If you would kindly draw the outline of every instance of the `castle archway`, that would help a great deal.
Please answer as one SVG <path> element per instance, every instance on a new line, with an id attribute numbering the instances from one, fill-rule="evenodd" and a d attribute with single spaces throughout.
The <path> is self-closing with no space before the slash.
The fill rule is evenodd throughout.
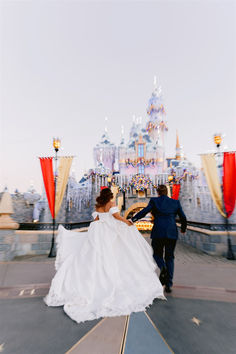
<path id="1" fill-rule="evenodd" d="M 147 206 L 148 203 L 142 202 L 138 202 L 133 204 L 125 211 L 124 217 L 126 218 L 130 218 L 136 214 L 138 212 Z M 137 221 L 135 224 L 138 229 L 139 230 L 148 231 L 146 230 L 151 230 L 153 226 L 151 214 L 147 214 L 144 219 Z"/>
<path id="2" fill-rule="evenodd" d="M 147 206 L 147 203 L 143 202 L 139 202 L 132 204 L 125 212 L 124 217 L 126 218 L 130 218 L 135 214 Z"/>

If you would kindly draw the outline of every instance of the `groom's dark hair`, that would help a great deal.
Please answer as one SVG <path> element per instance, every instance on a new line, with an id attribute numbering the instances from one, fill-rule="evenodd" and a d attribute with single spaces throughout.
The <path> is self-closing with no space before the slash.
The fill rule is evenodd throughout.
<path id="1" fill-rule="evenodd" d="M 168 191 L 167 192 L 167 187 L 164 185 L 159 185 L 157 189 L 157 191 L 159 196 L 166 195 L 167 195 Z"/>

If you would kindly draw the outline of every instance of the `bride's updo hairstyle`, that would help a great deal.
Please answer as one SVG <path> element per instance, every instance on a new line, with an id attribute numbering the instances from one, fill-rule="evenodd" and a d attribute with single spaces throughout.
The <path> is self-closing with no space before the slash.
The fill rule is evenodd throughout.
<path id="1" fill-rule="evenodd" d="M 110 189 L 111 188 L 105 188 L 101 190 L 100 194 L 96 199 L 96 208 L 99 208 L 104 206 L 113 198 L 113 194 Z"/>

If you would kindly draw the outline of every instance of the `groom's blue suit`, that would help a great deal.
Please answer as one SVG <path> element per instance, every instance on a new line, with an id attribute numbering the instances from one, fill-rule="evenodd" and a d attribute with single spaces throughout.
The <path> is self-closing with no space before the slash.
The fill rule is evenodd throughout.
<path id="1" fill-rule="evenodd" d="M 174 251 L 177 239 L 178 239 L 178 233 L 176 223 L 176 216 L 178 215 L 180 220 L 181 226 L 181 232 L 186 232 L 187 222 L 186 217 L 178 200 L 174 200 L 164 195 L 161 196 L 156 198 L 151 198 L 149 204 L 132 218 L 133 223 L 134 222 L 144 217 L 147 213 L 152 212 L 154 219 L 154 225 L 151 232 L 152 245 L 154 253 L 154 258 L 159 268 L 162 269 L 165 265 L 167 268 L 169 277 L 167 286 L 172 286 L 173 275 L 174 269 Z M 165 261 L 163 258 L 163 251 L 165 247 Z"/>

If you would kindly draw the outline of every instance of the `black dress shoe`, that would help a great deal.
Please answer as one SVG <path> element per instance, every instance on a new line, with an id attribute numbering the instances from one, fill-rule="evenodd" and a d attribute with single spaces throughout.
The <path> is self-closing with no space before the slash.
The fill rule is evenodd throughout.
<path id="1" fill-rule="evenodd" d="M 172 291 L 171 287 L 170 287 L 166 285 L 165 288 L 165 292 L 167 293 L 171 293 Z"/>
<path id="2" fill-rule="evenodd" d="M 168 279 L 168 272 L 166 267 L 163 267 L 161 270 L 160 274 L 159 279 L 162 285 L 165 285 L 167 283 Z"/>

